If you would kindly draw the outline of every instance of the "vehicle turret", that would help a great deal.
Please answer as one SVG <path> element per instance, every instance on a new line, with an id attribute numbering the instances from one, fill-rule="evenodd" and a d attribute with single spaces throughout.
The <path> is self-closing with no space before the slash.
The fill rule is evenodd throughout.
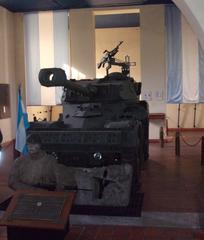
<path id="1" fill-rule="evenodd" d="M 86 87 L 79 85 L 75 79 L 72 79 L 68 80 L 66 76 L 66 74 L 64 70 L 60 68 L 43 68 L 45 69 L 41 69 L 39 73 L 39 82 L 40 82 L 42 86 L 48 87 L 52 87 L 61 86 L 80 93 L 84 95 L 91 96 L 96 93 L 96 89 L 92 86 L 87 85 Z"/>

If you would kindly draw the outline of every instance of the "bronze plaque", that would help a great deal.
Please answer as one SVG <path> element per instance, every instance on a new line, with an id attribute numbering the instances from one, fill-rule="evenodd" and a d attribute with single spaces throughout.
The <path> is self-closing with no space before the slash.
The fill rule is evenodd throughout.
<path id="1" fill-rule="evenodd" d="M 64 197 L 57 196 L 53 197 L 43 196 L 35 196 L 21 195 L 11 216 L 10 215 L 10 219 L 27 220 L 46 220 L 55 222 L 56 221 L 60 218 L 61 212 L 66 198 Z"/>

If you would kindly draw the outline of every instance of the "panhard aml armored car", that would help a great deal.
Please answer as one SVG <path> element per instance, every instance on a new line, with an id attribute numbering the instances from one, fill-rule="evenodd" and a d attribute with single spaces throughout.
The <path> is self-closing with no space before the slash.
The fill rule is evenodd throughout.
<path id="1" fill-rule="evenodd" d="M 75 188 L 77 189 L 76 205 L 127 207 L 134 205 L 134 199 L 138 189 L 140 172 L 144 161 L 148 159 L 148 104 L 144 101 L 140 101 L 141 83 L 134 80 L 129 75 L 131 63 L 128 56 L 125 57 L 125 61 L 120 61 L 114 58 L 122 42 L 121 42 L 111 51 L 104 50 L 104 56 L 98 66 L 98 68 L 106 66 L 106 77 L 98 79 L 68 80 L 64 71 L 59 68 L 53 68 L 41 69 L 39 75 L 39 80 L 42 85 L 48 87 L 63 86 L 63 92 L 62 98 L 63 112 L 55 122 L 35 121 L 30 123 L 29 134 L 39 135 L 41 139 L 43 149 L 50 153 L 54 154 L 60 163 L 74 171 L 76 186 L 67 186 L 67 190 Z M 121 67 L 121 71 L 109 73 L 112 64 Z"/>

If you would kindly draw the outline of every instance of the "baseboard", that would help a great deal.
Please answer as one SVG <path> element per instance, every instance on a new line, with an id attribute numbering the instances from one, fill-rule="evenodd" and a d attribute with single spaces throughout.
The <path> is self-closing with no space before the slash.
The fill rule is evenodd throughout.
<path id="1" fill-rule="evenodd" d="M 158 139 L 149 139 L 149 143 L 160 143 L 160 140 Z"/>
<path id="2" fill-rule="evenodd" d="M 176 131 L 183 132 L 200 132 L 204 131 L 204 128 L 168 128 L 168 130 L 166 131 L 171 132 L 178 132 Z"/>
<path id="3" fill-rule="evenodd" d="M 161 142 L 160 139 L 149 139 L 149 143 L 160 143 Z M 168 137 L 164 139 L 164 143 L 167 143 L 172 141 L 172 137 Z"/>
<path id="4" fill-rule="evenodd" d="M 11 140 L 7 142 L 5 142 L 1 144 L 2 148 L 6 148 L 14 143 L 14 139 L 12 140 Z"/>

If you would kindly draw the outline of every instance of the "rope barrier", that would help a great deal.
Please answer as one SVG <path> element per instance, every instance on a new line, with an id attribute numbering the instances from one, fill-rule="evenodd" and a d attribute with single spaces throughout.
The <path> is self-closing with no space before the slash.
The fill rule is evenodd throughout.
<path id="1" fill-rule="evenodd" d="M 199 138 L 198 141 L 192 144 L 187 142 L 183 135 L 179 135 L 181 136 L 181 138 L 186 145 L 192 147 L 197 146 L 199 143 L 200 145 L 200 143 L 202 139 L 203 138 Z"/>
<path id="2" fill-rule="evenodd" d="M 181 138 L 186 145 L 192 146 L 192 147 L 197 145 L 201 142 L 202 138 L 202 136 L 199 140 L 198 138 L 198 141 L 192 144 L 187 142 L 185 138 L 183 138 L 185 137 L 181 135 Z M 165 142 L 167 143 L 171 143 L 175 141 L 175 136 L 169 136 L 165 138 Z"/>

